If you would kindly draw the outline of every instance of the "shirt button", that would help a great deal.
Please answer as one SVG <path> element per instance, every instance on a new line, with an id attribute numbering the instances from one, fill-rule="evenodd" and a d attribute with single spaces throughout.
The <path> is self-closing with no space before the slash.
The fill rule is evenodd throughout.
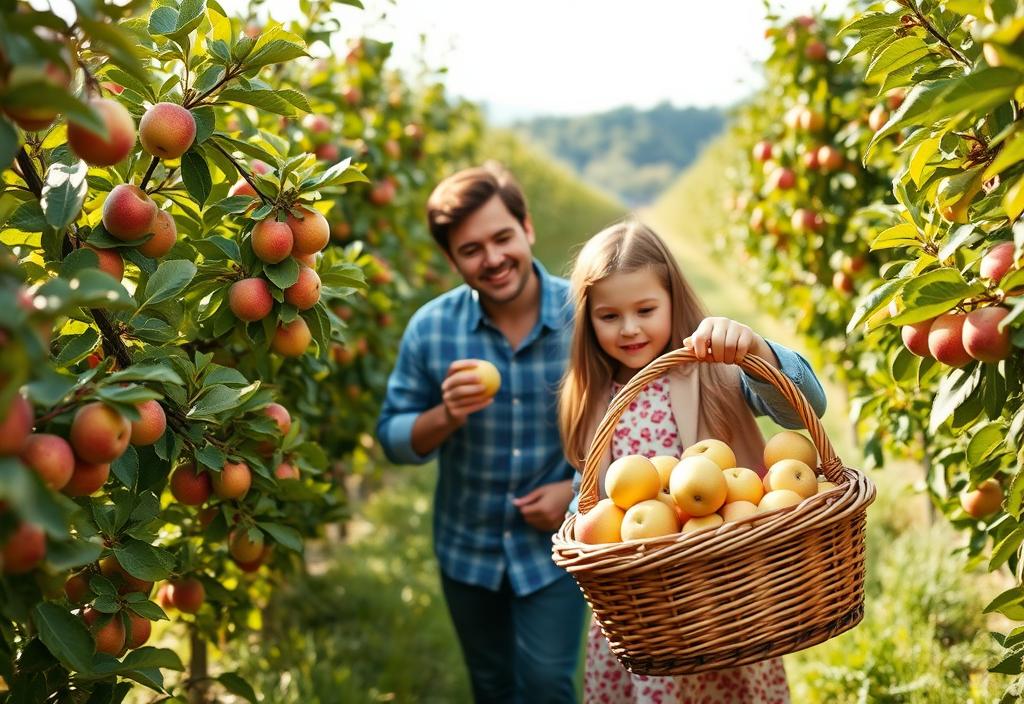
<path id="1" fill-rule="evenodd" d="M 513 401 L 513 405 L 519 405 L 520 403 L 520 401 L 518 397 L 514 397 L 512 401 Z"/>
<path id="2" fill-rule="evenodd" d="M 514 457 L 519 457 L 521 454 L 521 450 L 518 448 L 514 448 L 516 449 L 513 449 L 512 453 Z"/>
<path id="3" fill-rule="evenodd" d="M 504 537 L 505 539 L 509 539 L 513 536 L 512 535 L 510 530 L 505 530 L 504 533 Z"/>

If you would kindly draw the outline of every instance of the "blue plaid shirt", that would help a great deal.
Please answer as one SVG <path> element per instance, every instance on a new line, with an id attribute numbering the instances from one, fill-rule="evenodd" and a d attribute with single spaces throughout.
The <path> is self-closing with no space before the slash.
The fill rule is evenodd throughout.
<path id="1" fill-rule="evenodd" d="M 440 472 L 435 498 L 434 529 L 435 549 L 442 571 L 453 580 L 497 590 L 506 574 L 516 595 L 528 595 L 565 575 L 551 559 L 551 534 L 529 526 L 512 500 L 540 486 L 572 478 L 574 472 L 564 457 L 557 425 L 557 390 L 566 365 L 573 322 L 566 280 L 549 275 L 539 262 L 533 262 L 540 281 L 540 314 L 537 324 L 515 351 L 482 310 L 477 293 L 465 284 L 427 303 L 412 317 L 403 336 L 396 365 L 390 377 L 376 433 L 388 458 L 395 463 L 421 464 L 438 455 Z M 469 357 L 490 360 L 501 373 L 502 383 L 493 404 L 475 413 L 433 453 L 422 457 L 411 446 L 412 427 L 418 415 L 441 403 L 441 385 L 452 362 Z"/>

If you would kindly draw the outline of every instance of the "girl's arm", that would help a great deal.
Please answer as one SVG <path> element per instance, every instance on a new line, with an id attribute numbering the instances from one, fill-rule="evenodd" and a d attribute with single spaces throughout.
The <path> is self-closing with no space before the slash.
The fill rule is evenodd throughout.
<path id="1" fill-rule="evenodd" d="M 824 392 L 813 370 L 805 358 L 783 346 L 766 340 L 742 323 L 721 317 L 710 317 L 701 321 L 694 333 L 684 341 L 684 346 L 692 346 L 698 359 L 712 359 L 717 362 L 736 363 L 748 354 L 755 354 L 777 367 L 800 389 L 818 416 L 822 417 L 827 405 Z M 744 372 L 741 376 L 741 387 L 748 404 L 756 415 L 768 415 L 775 423 L 788 428 L 802 428 L 803 424 L 796 412 L 785 398 L 771 383 Z"/>

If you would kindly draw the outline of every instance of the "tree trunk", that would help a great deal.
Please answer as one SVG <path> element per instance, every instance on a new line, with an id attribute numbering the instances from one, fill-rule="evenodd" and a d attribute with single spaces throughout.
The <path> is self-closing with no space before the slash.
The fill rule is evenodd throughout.
<path id="1" fill-rule="evenodd" d="M 191 627 L 190 634 L 191 657 L 189 671 L 191 683 L 188 688 L 189 700 L 190 704 L 205 704 L 208 700 L 209 678 L 208 671 L 208 654 L 206 641 L 202 638 L 197 629 Z"/>

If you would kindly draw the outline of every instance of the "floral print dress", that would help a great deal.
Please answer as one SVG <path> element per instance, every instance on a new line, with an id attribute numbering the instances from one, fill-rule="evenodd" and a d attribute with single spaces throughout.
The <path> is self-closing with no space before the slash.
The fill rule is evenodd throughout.
<path id="1" fill-rule="evenodd" d="M 785 704 L 789 702 L 789 691 L 782 660 L 778 658 L 736 668 L 685 676 L 647 676 L 630 674 L 610 651 L 608 643 L 596 621 L 592 620 L 589 631 L 584 680 L 584 704 Z M 662 455 L 680 456 L 683 452 L 671 406 L 669 392 L 669 380 L 666 376 L 650 383 L 624 413 L 616 427 L 612 442 L 612 460 L 632 453 L 651 457 Z M 612 388 L 613 396 L 621 389 L 622 385 L 615 383 Z"/>

